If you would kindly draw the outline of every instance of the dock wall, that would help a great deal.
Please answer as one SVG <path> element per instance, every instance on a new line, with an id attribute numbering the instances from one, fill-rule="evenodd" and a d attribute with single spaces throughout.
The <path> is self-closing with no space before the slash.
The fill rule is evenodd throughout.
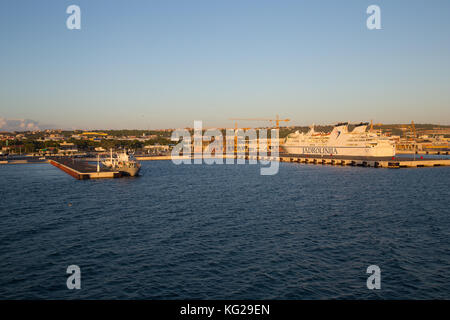
<path id="1" fill-rule="evenodd" d="M 117 178 L 121 177 L 121 176 L 120 172 L 110 171 L 101 171 L 99 172 L 90 170 L 89 172 L 85 172 L 79 171 L 74 167 L 69 165 L 70 164 L 64 164 L 59 161 L 53 160 L 49 160 L 49 163 L 60 169 L 75 178 L 79 180 L 91 179 L 112 178 Z"/>

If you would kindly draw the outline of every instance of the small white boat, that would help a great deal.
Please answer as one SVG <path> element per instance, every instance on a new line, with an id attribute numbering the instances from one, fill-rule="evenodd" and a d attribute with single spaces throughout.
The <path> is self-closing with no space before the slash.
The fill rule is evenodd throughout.
<path id="1" fill-rule="evenodd" d="M 121 153 L 117 153 L 113 156 L 112 148 L 111 151 L 110 158 L 105 159 L 101 162 L 104 166 L 113 170 L 118 171 L 125 175 L 134 176 L 138 175 L 141 167 L 140 163 L 131 155 L 127 154 L 126 151 Z"/>

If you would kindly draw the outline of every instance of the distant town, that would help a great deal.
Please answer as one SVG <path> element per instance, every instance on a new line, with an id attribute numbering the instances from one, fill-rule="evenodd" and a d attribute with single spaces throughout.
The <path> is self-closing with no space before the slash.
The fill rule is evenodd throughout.
<path id="1" fill-rule="evenodd" d="M 51 129 L 53 130 L 41 130 L 14 132 L 0 132 L 0 156 L 17 155 L 52 156 L 57 155 L 65 156 L 92 153 L 102 153 L 111 150 L 130 150 L 138 154 L 151 154 L 158 155 L 167 154 L 175 143 L 171 139 L 171 134 L 175 129 L 149 130 L 98 130 L 88 131 L 76 130 L 72 131 Z M 448 149 L 450 138 L 450 126 L 446 126 L 431 124 L 412 124 L 371 124 L 368 130 L 390 137 L 395 141 L 398 151 L 438 151 Z M 287 126 L 280 128 L 279 134 L 281 140 L 290 133 L 297 131 L 306 132 L 310 128 L 306 126 Z M 332 130 L 333 125 L 315 125 L 316 131 L 328 132 Z M 193 131 L 192 127 L 186 129 Z M 226 128 L 220 128 L 223 132 Z"/>

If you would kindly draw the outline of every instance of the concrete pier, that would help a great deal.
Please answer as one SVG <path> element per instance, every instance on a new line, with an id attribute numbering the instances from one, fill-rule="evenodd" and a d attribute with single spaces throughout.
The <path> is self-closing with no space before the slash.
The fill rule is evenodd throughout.
<path id="1" fill-rule="evenodd" d="M 283 162 L 295 162 L 309 164 L 337 165 L 369 167 L 378 168 L 410 168 L 425 167 L 446 166 L 450 166 L 450 159 L 419 159 L 395 157 L 391 158 L 374 158 L 368 157 L 364 158 L 348 157 L 334 157 L 328 156 L 324 157 L 310 156 L 294 156 L 280 155 L 279 160 Z"/>
<path id="2" fill-rule="evenodd" d="M 276 157 L 268 155 L 268 156 L 234 155 L 233 159 L 258 160 L 264 160 L 286 162 L 294 162 L 308 164 L 313 164 L 347 166 L 354 166 L 380 168 L 410 168 L 425 167 L 446 166 L 450 166 L 450 159 L 426 159 L 418 157 L 414 159 L 414 157 L 387 157 L 383 158 L 367 157 L 361 157 L 327 156 L 292 155 L 283 153 Z M 137 159 L 141 161 L 160 160 L 173 160 L 169 154 L 165 156 L 138 156 Z M 193 159 L 195 158 L 188 155 L 185 156 L 177 157 L 177 159 Z M 224 159 L 228 156 L 224 154 Z"/>
<path id="3" fill-rule="evenodd" d="M 91 179 L 112 178 L 118 178 L 122 176 L 120 172 L 112 171 L 108 169 L 104 169 L 101 171 L 97 172 L 97 167 L 89 164 L 87 162 L 70 159 L 53 159 L 49 160 L 49 163 L 60 169 L 75 178 L 79 180 Z"/>

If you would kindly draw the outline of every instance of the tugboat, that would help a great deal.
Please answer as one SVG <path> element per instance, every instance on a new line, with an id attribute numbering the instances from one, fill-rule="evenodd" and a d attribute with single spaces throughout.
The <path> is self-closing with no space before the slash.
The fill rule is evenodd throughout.
<path id="1" fill-rule="evenodd" d="M 111 148 L 110 158 L 102 161 L 103 165 L 113 170 L 121 172 L 124 175 L 133 176 L 131 177 L 137 176 L 140 170 L 141 166 L 139 162 L 131 155 L 129 155 L 125 150 L 121 153 L 116 153 L 114 157 Z"/>

